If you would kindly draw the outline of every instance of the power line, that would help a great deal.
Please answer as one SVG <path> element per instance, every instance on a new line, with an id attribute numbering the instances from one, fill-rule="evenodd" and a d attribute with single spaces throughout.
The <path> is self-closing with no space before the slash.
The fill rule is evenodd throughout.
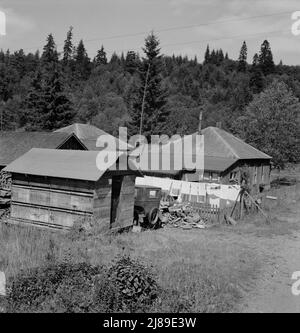
<path id="1" fill-rule="evenodd" d="M 180 42 L 176 43 L 164 44 L 161 45 L 161 48 L 170 46 L 185 45 L 194 44 L 209 43 L 214 41 L 227 40 L 232 40 L 241 38 L 249 38 L 254 37 L 259 35 L 280 34 L 287 33 L 285 32 L 290 32 L 290 30 L 273 30 L 275 31 L 261 32 L 251 34 L 244 35 L 246 34 L 239 35 L 236 35 L 211 39 L 193 40 L 195 41 Z M 141 49 L 139 48 L 130 48 L 126 49 L 119 49 L 115 50 L 115 52 L 130 51 L 137 51 Z"/>
<path id="2" fill-rule="evenodd" d="M 226 23 L 246 21 L 255 19 L 271 17 L 284 15 L 289 14 L 291 13 L 289 12 L 278 12 L 280 13 L 275 13 L 262 15 L 252 16 L 241 18 L 230 19 L 220 20 L 211 21 L 203 23 L 191 25 L 179 26 L 163 28 L 158 29 L 154 29 L 154 31 L 158 33 L 161 32 L 166 32 L 179 30 L 183 30 L 195 28 L 203 26 Z M 99 37 L 85 40 L 84 41 L 85 44 L 90 42 L 110 40 L 117 39 L 132 37 L 135 37 L 147 34 L 150 32 L 148 31 L 144 31 L 142 32 L 132 33 L 115 35 L 103 37 Z M 27 48 L 22 49 L 24 50 L 28 50 L 37 49 L 40 47 L 31 47 Z M 55 45 L 60 46 L 64 45 L 64 43 L 58 43 Z"/>

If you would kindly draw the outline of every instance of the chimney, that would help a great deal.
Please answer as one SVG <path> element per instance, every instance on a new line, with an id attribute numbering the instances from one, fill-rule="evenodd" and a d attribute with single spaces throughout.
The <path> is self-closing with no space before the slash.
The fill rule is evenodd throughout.
<path id="1" fill-rule="evenodd" d="M 204 112 L 200 111 L 199 118 L 198 130 L 198 134 L 201 135 L 202 133 L 202 119 L 203 113 Z"/>
<path id="2" fill-rule="evenodd" d="M 221 129 L 222 127 L 222 122 L 220 121 L 216 123 L 216 127 Z"/>

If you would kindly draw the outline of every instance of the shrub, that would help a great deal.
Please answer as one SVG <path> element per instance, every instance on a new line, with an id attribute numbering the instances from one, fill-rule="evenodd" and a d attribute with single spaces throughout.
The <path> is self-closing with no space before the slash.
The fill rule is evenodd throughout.
<path id="1" fill-rule="evenodd" d="M 123 305 L 123 310 L 132 312 L 137 311 L 145 311 L 149 307 L 150 307 L 158 295 L 159 289 L 152 271 L 145 265 L 138 261 L 126 256 L 113 263 L 109 270 L 109 279 L 118 287 L 120 294 L 120 298 Z"/>
<path id="2" fill-rule="evenodd" d="M 84 290 L 93 285 L 93 281 L 96 275 L 100 274 L 101 270 L 101 267 L 95 267 L 85 263 L 75 264 L 61 263 L 63 264 L 50 265 L 45 267 L 30 269 L 31 270 L 21 272 L 18 276 L 14 278 L 11 287 L 11 291 L 9 295 L 8 306 L 8 312 L 28 312 L 43 311 L 44 304 L 48 306 L 51 302 L 56 304 L 57 298 L 60 294 L 62 297 L 64 292 L 65 294 L 68 285 L 68 290 L 73 291 L 76 287 L 80 290 Z M 72 312 L 73 310 L 72 304 L 75 304 L 71 298 L 68 303 L 65 296 L 62 299 L 62 309 L 68 312 Z M 72 298 L 72 294 L 67 294 Z"/>
<path id="3" fill-rule="evenodd" d="M 92 266 L 86 263 L 60 263 L 24 271 L 15 277 L 12 282 L 9 294 L 7 312 L 61 312 L 73 313 L 104 312 L 104 313 L 124 311 L 130 312 L 137 311 L 144 311 L 150 307 L 157 296 L 158 291 L 158 287 L 150 270 L 140 262 L 125 257 L 113 263 L 110 268 L 103 266 Z"/>

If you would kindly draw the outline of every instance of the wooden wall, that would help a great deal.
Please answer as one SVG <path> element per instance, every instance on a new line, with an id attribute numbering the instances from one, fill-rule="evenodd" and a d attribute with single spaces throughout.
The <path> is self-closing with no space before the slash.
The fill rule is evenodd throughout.
<path id="1" fill-rule="evenodd" d="M 104 176 L 99 181 L 94 182 L 27 175 L 13 174 L 12 193 L 11 218 L 17 220 L 23 220 L 34 224 L 38 224 L 53 227 L 70 227 L 78 220 L 86 217 L 94 219 L 99 225 L 98 230 L 105 232 L 111 229 L 118 229 L 132 226 L 133 222 L 134 199 L 135 187 L 135 175 Z M 117 195 L 116 205 L 112 206 L 112 183 L 114 178 L 121 180 L 120 189 Z M 112 222 L 112 209 L 114 209 L 114 214 L 115 218 Z"/>
<path id="2" fill-rule="evenodd" d="M 50 178 L 33 176 L 13 175 L 12 192 L 11 218 L 16 219 L 24 219 L 36 223 L 44 224 L 48 226 L 71 227 L 76 220 L 87 217 L 91 217 L 93 213 L 93 184 L 90 182 L 54 178 Z"/>
<path id="3" fill-rule="evenodd" d="M 96 183 L 96 187 L 94 191 L 93 214 L 94 218 L 99 224 L 99 230 L 104 232 L 110 229 L 111 206 L 112 184 L 112 178 L 102 178 Z"/>
<path id="4" fill-rule="evenodd" d="M 115 177 L 120 179 L 120 176 L 112 176 L 112 178 L 101 178 L 96 184 L 96 188 L 94 192 L 94 217 L 99 224 L 100 229 L 104 232 L 110 229 L 120 229 L 128 227 L 133 225 L 134 198 L 135 190 L 135 175 L 125 175 L 121 177 L 121 187 L 119 195 L 117 207 L 112 208 L 112 183 Z M 112 216 L 117 216 L 113 222 L 112 220 Z M 116 209 L 116 212 L 112 213 L 112 209 Z"/>
<path id="5" fill-rule="evenodd" d="M 131 175 L 128 175 L 123 177 L 121 188 L 119 203 L 117 210 L 117 216 L 115 222 L 111 224 L 111 229 L 121 228 L 125 228 L 133 225 L 134 204 L 135 188 L 135 176 Z"/>

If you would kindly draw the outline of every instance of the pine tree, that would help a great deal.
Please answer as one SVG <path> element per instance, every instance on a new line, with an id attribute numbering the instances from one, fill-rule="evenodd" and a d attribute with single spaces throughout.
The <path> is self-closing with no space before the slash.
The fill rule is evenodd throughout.
<path id="1" fill-rule="evenodd" d="M 245 41 L 244 41 L 240 51 L 238 62 L 238 71 L 245 72 L 246 72 L 247 66 L 247 46 Z"/>
<path id="2" fill-rule="evenodd" d="M 87 54 L 87 52 L 84 45 L 83 40 L 80 40 L 76 50 L 75 59 L 76 70 L 78 74 L 80 80 L 85 80 L 89 77 L 91 70 L 91 66 L 90 59 Z"/>
<path id="3" fill-rule="evenodd" d="M 267 75 L 273 73 L 275 70 L 275 66 L 271 49 L 269 42 L 266 39 L 261 46 L 261 48 L 259 56 L 259 64 L 264 75 Z"/>
<path id="4" fill-rule="evenodd" d="M 51 130 L 63 127 L 63 126 L 70 125 L 75 115 L 72 105 L 70 101 L 64 92 L 64 88 L 62 82 L 59 71 L 55 70 L 49 78 L 45 82 L 44 94 L 46 105 L 46 107 L 40 115 L 40 120 L 42 120 L 42 129 L 47 130 Z"/>
<path id="5" fill-rule="evenodd" d="M 26 125 L 26 130 L 32 131 L 41 129 L 43 126 L 43 120 L 40 118 L 46 108 L 47 107 L 44 94 L 42 79 L 42 73 L 40 69 L 38 69 L 33 80 L 32 80 L 30 89 L 28 94 L 25 99 L 25 103 Z"/>
<path id="6" fill-rule="evenodd" d="M 69 65 L 73 55 L 73 45 L 72 41 L 73 35 L 73 27 L 71 26 L 68 31 L 66 39 L 64 43 L 63 54 L 63 63 L 66 67 L 67 66 Z"/>
<path id="7" fill-rule="evenodd" d="M 210 53 L 209 45 L 207 45 L 207 46 L 204 58 L 204 64 L 206 64 L 210 63 L 211 58 Z"/>
<path id="8" fill-rule="evenodd" d="M 95 65 L 97 66 L 102 65 L 106 65 L 107 63 L 107 56 L 105 51 L 103 45 L 102 45 L 100 50 L 98 50 L 97 54 L 94 60 Z"/>
<path id="9" fill-rule="evenodd" d="M 131 74 L 133 74 L 137 69 L 139 64 L 139 60 L 137 54 L 133 51 L 128 51 L 126 56 L 125 63 L 125 70 Z"/>
<path id="10" fill-rule="evenodd" d="M 259 57 L 257 53 L 256 52 L 253 58 L 252 66 L 254 67 L 255 66 L 259 66 Z"/>
<path id="11" fill-rule="evenodd" d="M 43 68 L 47 71 L 51 71 L 57 66 L 58 62 L 58 54 L 56 49 L 56 45 L 52 34 L 49 34 L 47 38 L 47 42 L 45 46 L 43 47 L 43 51 L 41 59 L 42 60 Z"/>
<path id="12" fill-rule="evenodd" d="M 138 91 L 136 100 L 130 113 L 131 117 L 131 121 L 129 124 L 129 131 L 131 135 L 138 134 L 140 129 L 140 123 L 144 92 L 146 87 L 144 110 L 142 122 L 142 134 L 146 136 L 149 140 L 150 135 L 164 133 L 169 113 L 166 107 L 166 101 L 167 91 L 163 88 L 161 75 L 162 65 L 158 38 L 152 33 L 145 39 L 145 47 L 143 50 L 146 55 L 141 66 L 140 73 L 140 81 L 141 83 Z"/>

